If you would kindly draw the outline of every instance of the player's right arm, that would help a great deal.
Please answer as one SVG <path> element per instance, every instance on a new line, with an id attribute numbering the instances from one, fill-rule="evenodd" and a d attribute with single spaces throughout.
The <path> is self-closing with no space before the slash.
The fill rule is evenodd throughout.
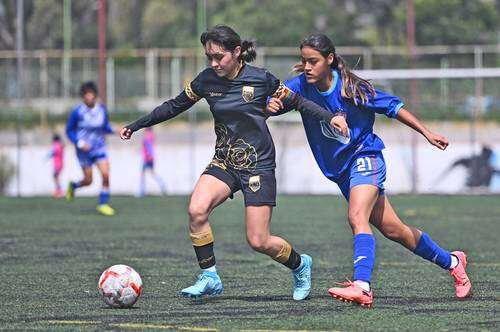
<path id="1" fill-rule="evenodd" d="M 298 76 L 292 79 L 280 84 L 278 88 L 268 101 L 268 104 L 266 110 L 271 115 L 280 115 L 294 109 L 298 110 L 300 112 L 308 112 L 313 117 L 319 121 L 324 121 L 328 123 L 342 135 L 347 137 L 349 134 L 349 130 L 348 125 L 344 116 L 331 113 L 313 102 L 303 97 L 300 93 L 300 80 Z"/>
<path id="2" fill-rule="evenodd" d="M 77 110 L 72 110 L 72 111 L 67 121 L 66 126 L 66 134 L 68 138 L 73 144 L 77 145 L 77 131 L 78 115 Z"/>
<path id="3" fill-rule="evenodd" d="M 184 91 L 183 91 L 176 97 L 165 102 L 156 108 L 149 114 L 126 126 L 120 130 L 120 135 L 121 139 L 130 139 L 131 135 L 136 131 L 143 128 L 150 127 L 154 125 L 168 120 L 178 115 L 192 107 L 196 102 L 202 98 L 199 92 L 199 75 L 191 84 L 187 85 Z"/>

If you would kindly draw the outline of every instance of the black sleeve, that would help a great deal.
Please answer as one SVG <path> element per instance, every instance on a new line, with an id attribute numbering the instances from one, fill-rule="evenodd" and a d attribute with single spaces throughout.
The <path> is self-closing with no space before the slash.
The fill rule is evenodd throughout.
<path id="1" fill-rule="evenodd" d="M 329 123 L 334 116 L 334 114 L 324 108 L 294 92 L 283 84 L 281 81 L 278 87 L 270 96 L 277 98 L 284 94 L 284 98 L 281 99 L 284 105 L 284 110 L 296 109 L 298 111 L 302 113 L 306 113 L 312 116 L 319 121 L 323 120 Z"/>
<path id="2" fill-rule="evenodd" d="M 126 127 L 130 129 L 134 132 L 142 128 L 149 127 L 172 118 L 187 110 L 203 97 L 203 80 L 206 70 L 197 75 L 197 76 L 193 81 L 187 84 L 183 92 L 176 97 L 165 102 L 161 105 L 157 107 L 149 114 L 139 119 Z"/>
<path id="3" fill-rule="evenodd" d="M 125 127 L 130 129 L 134 132 L 142 128 L 149 127 L 167 120 L 172 118 L 176 116 L 185 111 L 195 104 L 197 100 L 191 99 L 187 91 L 188 89 L 186 86 L 186 90 L 173 99 L 168 100 L 161 105 L 155 108 L 152 112 L 147 115 L 142 117 L 136 121 L 130 124 Z"/>
<path id="4" fill-rule="evenodd" d="M 265 77 L 267 89 L 267 95 L 273 97 L 275 97 L 276 92 L 277 92 L 283 83 L 271 73 L 268 71 L 266 71 L 266 77 Z M 276 98 L 280 96 L 278 95 L 277 94 Z"/>

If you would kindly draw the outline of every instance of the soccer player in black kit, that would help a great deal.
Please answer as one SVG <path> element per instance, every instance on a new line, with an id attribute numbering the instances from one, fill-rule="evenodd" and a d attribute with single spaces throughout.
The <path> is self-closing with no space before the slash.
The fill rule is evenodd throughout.
<path id="1" fill-rule="evenodd" d="M 190 237 L 202 272 L 195 284 L 180 291 L 184 296 L 191 297 L 220 294 L 224 288 L 216 270 L 214 251 L 214 240 L 208 217 L 213 209 L 241 189 L 244 197 L 247 242 L 254 250 L 267 255 L 291 269 L 294 279 L 293 299 L 300 300 L 307 298 L 310 292 L 312 259 L 306 254 L 299 255 L 285 239 L 270 234 L 270 222 L 273 208 L 276 204 L 275 148 L 265 120 L 269 117 L 265 112 L 267 97 L 278 96 L 301 112 L 310 112 L 320 120 L 324 120 L 340 133 L 346 134 L 347 124 L 342 116 L 337 116 L 287 89 L 279 80 L 266 70 L 245 64 L 255 59 L 256 54 L 253 42 L 242 40 L 238 34 L 228 26 L 218 25 L 203 33 L 201 39 L 210 67 L 201 72 L 185 89 L 181 94 L 157 107 L 149 114 L 120 130 L 121 139 L 129 139 L 134 132 L 172 118 L 188 109 L 203 97 L 207 100 L 215 122 L 216 141 L 214 158 L 199 179 L 191 196 L 188 210 Z"/>

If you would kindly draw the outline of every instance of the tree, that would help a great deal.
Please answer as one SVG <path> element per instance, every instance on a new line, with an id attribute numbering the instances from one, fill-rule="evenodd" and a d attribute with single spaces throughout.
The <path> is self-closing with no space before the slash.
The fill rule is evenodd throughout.
<path id="1" fill-rule="evenodd" d="M 144 2 L 144 8 L 142 16 L 142 31 L 136 32 L 141 36 L 140 45 L 143 47 L 192 47 L 195 45 L 196 23 L 196 1 L 192 0 L 187 1 L 171 0 L 150 0 Z"/>
<path id="2" fill-rule="evenodd" d="M 416 14 L 416 36 L 418 44 L 469 44 L 496 43 L 497 41 L 499 15 L 494 1 L 466 0 L 415 0 Z"/>

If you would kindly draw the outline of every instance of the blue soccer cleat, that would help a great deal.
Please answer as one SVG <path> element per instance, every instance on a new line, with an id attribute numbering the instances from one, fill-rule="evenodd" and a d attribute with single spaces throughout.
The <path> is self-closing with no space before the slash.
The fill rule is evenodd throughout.
<path id="1" fill-rule="evenodd" d="M 220 294 L 223 290 L 223 286 L 220 278 L 216 272 L 211 272 L 205 271 L 199 275 L 197 280 L 195 284 L 182 290 L 181 292 L 182 296 L 194 298 L 206 295 L 216 295 Z"/>
<path id="2" fill-rule="evenodd" d="M 293 299 L 298 301 L 306 299 L 309 295 L 311 287 L 311 278 L 312 262 L 312 258 L 308 255 L 302 253 L 301 258 L 302 262 L 300 267 L 292 271 L 294 279 L 294 284 Z"/>

